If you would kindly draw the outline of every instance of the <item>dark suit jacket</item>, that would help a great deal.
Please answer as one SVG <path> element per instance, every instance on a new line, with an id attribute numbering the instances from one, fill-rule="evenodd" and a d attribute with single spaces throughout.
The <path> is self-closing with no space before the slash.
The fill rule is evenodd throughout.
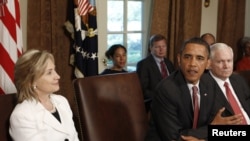
<path id="1" fill-rule="evenodd" d="M 150 55 L 145 58 L 137 63 L 137 66 L 136 71 L 139 77 L 141 84 L 144 96 L 144 99 L 152 99 L 153 95 L 154 97 L 154 92 L 153 92 L 156 86 L 162 79 L 161 73 L 152 55 Z M 165 58 L 164 60 L 167 67 L 169 73 L 172 73 L 175 69 L 175 68 L 172 62 L 169 60 Z"/>
<path id="2" fill-rule="evenodd" d="M 213 104 L 215 97 L 214 91 L 212 83 L 213 79 L 207 75 L 203 75 L 199 82 L 200 98 L 200 111 L 198 121 L 197 129 L 192 129 L 193 119 L 193 111 L 192 104 L 191 95 L 186 82 L 183 75 L 179 69 L 171 74 L 168 78 L 161 81 L 157 87 L 156 94 L 152 102 L 151 112 L 152 116 L 150 123 L 149 131 L 146 137 L 146 141 L 154 141 L 159 140 L 163 141 L 180 140 L 180 135 L 190 135 L 199 138 L 207 139 L 207 126 L 209 122 L 211 111 L 213 107 Z M 156 139 L 158 135 L 160 138 Z"/>
<path id="3" fill-rule="evenodd" d="M 246 81 L 240 75 L 236 74 L 232 74 L 229 78 L 231 84 L 242 106 L 250 118 L 250 93 L 249 86 L 248 86 Z M 215 89 L 216 87 L 217 95 L 216 93 L 216 98 L 214 106 L 214 109 L 212 115 L 213 115 L 212 119 L 214 117 L 220 108 L 225 107 L 225 110 L 222 115 L 225 116 L 229 116 L 234 115 L 232 108 L 228 102 L 225 96 L 220 88 L 216 82 L 215 82 L 216 84 Z M 212 77 L 211 74 L 210 76 Z"/>

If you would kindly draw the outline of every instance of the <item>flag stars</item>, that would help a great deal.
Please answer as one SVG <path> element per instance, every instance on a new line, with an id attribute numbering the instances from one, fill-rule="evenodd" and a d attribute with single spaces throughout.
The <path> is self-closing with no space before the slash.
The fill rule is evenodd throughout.
<path id="1" fill-rule="evenodd" d="M 88 57 L 88 53 L 84 51 L 82 51 L 82 54 L 83 58 Z"/>
<path id="2" fill-rule="evenodd" d="M 84 58 L 96 60 L 94 59 L 99 58 L 97 56 L 97 52 L 89 53 L 85 51 L 81 51 L 81 53 L 83 57 Z"/>
<path id="3" fill-rule="evenodd" d="M 92 58 L 94 61 L 97 57 L 97 53 L 92 53 L 91 59 Z"/>
<path id="4" fill-rule="evenodd" d="M 80 49 L 80 47 L 78 46 L 76 46 L 76 52 L 81 52 Z"/>
<path id="5" fill-rule="evenodd" d="M 88 52 L 86 55 L 87 58 L 90 58 L 90 54 Z"/>

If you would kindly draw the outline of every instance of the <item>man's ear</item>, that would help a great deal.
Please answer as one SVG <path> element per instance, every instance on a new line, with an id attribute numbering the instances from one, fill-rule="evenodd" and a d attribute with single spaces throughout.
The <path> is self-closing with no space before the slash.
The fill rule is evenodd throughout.
<path id="1" fill-rule="evenodd" d="M 206 69 L 210 70 L 211 66 L 211 59 L 208 59 L 208 60 L 207 64 Z"/>

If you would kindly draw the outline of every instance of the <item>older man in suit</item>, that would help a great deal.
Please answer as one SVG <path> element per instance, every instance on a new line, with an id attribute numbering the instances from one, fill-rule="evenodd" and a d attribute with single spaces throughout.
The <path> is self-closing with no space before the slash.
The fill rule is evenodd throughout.
<path id="1" fill-rule="evenodd" d="M 222 116 L 226 116 L 237 115 L 241 116 L 241 119 L 240 124 L 250 124 L 250 91 L 248 86 L 245 80 L 240 75 L 233 73 L 233 51 L 231 47 L 223 43 L 216 43 L 211 46 L 211 62 L 209 72 L 210 72 L 210 76 L 215 80 L 217 85 L 216 86 L 217 91 L 216 98 L 214 106 L 215 109 L 213 115 L 216 115 L 216 109 L 220 109 L 220 108 L 224 107 L 224 112 L 223 110 Z M 234 124 L 234 122 L 229 119 L 227 123 L 231 123 Z M 230 86 L 229 87 L 228 90 L 226 85 Z M 231 97 L 233 98 L 231 101 Z"/>
<path id="2" fill-rule="evenodd" d="M 145 58 L 137 63 L 137 66 L 136 71 L 139 77 L 141 84 L 145 100 L 149 101 L 153 98 L 156 85 L 164 78 L 166 78 L 169 74 L 175 70 L 174 66 L 172 62 L 166 58 L 167 48 L 167 42 L 166 38 L 162 35 L 158 34 L 151 36 L 149 43 L 150 55 Z M 149 110 L 150 102 L 149 103 L 147 109 L 148 110 Z"/>

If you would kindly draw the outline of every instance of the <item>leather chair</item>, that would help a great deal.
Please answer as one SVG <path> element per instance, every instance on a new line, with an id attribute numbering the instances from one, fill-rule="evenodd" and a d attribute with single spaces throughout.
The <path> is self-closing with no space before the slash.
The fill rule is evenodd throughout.
<path id="1" fill-rule="evenodd" d="M 250 89 L 250 70 L 245 70 L 247 71 L 235 71 L 235 73 L 237 73 L 243 77 L 246 81 L 249 86 Z"/>
<path id="2" fill-rule="evenodd" d="M 10 115 L 16 104 L 16 95 L 14 94 L 8 94 L 4 95 L 0 95 L 0 114 L 1 112 L 0 119 L 0 141 L 12 141 L 12 140 L 9 134 L 9 121 Z"/>
<path id="3" fill-rule="evenodd" d="M 105 75 L 93 76 L 83 78 L 79 78 L 73 81 L 77 102 L 79 109 L 79 114 L 84 141 L 143 141 L 148 127 L 148 123 L 146 111 L 144 104 L 142 91 L 137 74 L 134 72 L 130 73 L 114 74 Z"/>

